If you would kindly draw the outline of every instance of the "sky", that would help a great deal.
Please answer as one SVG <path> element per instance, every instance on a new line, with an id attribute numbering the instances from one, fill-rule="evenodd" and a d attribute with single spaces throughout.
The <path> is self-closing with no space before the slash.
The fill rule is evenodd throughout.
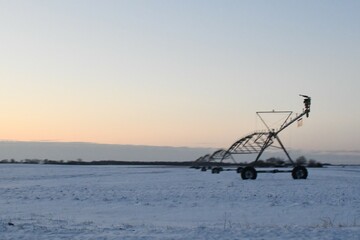
<path id="1" fill-rule="evenodd" d="M 360 87 L 360 2 L 347 0 L 285 1 L 182 0 L 160 1 L 120 0 L 116 1 L 44 0 L 0 0 L 0 136 L 0 140 L 26 141 L 92 142 L 96 143 L 225 148 L 243 136 L 262 127 L 254 112 L 262 110 L 291 110 L 295 113 L 302 113 L 303 105 L 300 93 L 312 96 L 311 112 L 301 128 L 293 126 L 281 133 L 282 141 L 289 147 L 302 150 L 331 151 L 360 151 L 360 111 L 358 94 Z"/>

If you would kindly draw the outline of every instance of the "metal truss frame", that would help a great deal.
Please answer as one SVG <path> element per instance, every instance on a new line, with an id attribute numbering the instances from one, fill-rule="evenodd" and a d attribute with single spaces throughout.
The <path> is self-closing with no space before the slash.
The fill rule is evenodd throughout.
<path id="1" fill-rule="evenodd" d="M 235 163 L 236 163 L 235 159 L 233 157 L 227 150 L 223 149 L 220 149 L 216 151 L 210 156 L 210 160 L 208 161 L 213 161 L 220 160 L 222 162 L 223 160 L 230 159 Z"/>
<path id="2" fill-rule="evenodd" d="M 257 154 L 257 156 L 253 162 L 249 165 L 254 165 L 258 161 L 265 150 L 271 146 L 276 147 L 282 149 L 288 158 L 291 163 L 295 166 L 295 162 L 293 161 L 285 147 L 279 137 L 279 133 L 284 130 L 292 124 L 299 120 L 301 120 L 303 116 L 309 117 L 311 101 L 310 97 L 303 95 L 299 95 L 305 98 L 303 102 L 305 106 L 303 112 L 292 119 L 290 118 L 294 113 L 291 111 L 262 111 L 256 113 L 267 129 L 267 131 L 261 132 L 255 132 L 248 135 L 240 139 L 231 145 L 225 153 L 222 153 L 223 157 L 221 160 L 222 161 L 230 155 L 235 154 Z M 264 119 L 261 115 L 264 114 L 274 114 L 288 114 L 288 115 L 277 131 L 276 129 L 271 129 Z M 274 142 L 278 142 L 279 146 L 272 146 Z"/>

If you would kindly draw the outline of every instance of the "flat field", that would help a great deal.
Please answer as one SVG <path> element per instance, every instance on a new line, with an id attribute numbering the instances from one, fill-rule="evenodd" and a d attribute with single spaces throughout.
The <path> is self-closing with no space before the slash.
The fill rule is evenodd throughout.
<path id="1" fill-rule="evenodd" d="M 227 171 L 217 174 L 181 167 L 115 166 L 85 166 L 0 164 L 0 239 L 137 239 L 360 239 L 360 167 L 332 167 L 317 169 L 309 169 L 309 177 L 305 180 L 292 180 L 290 173 L 266 174 L 259 174 L 256 180 L 243 180 L 233 171 Z"/>

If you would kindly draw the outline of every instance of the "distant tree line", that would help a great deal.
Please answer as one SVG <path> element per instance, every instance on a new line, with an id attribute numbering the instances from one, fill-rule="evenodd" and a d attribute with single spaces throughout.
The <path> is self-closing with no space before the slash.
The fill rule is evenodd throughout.
<path id="1" fill-rule="evenodd" d="M 281 158 L 276 157 L 272 157 L 268 159 L 264 161 L 265 160 L 258 160 L 255 165 L 255 166 L 260 167 L 286 167 L 291 165 L 290 163 L 285 161 Z M 307 160 L 305 156 L 300 156 L 295 160 L 295 164 L 298 165 L 310 167 L 323 167 L 323 164 L 313 159 Z"/>
<path id="2" fill-rule="evenodd" d="M 284 159 L 276 157 L 272 157 L 265 160 L 260 159 L 256 162 L 254 164 L 255 167 L 275 167 L 279 168 L 284 167 L 290 167 L 293 165 L 289 162 L 284 160 Z M 195 163 L 191 166 L 197 168 L 201 167 L 228 166 L 245 166 L 249 164 L 247 162 L 239 163 L 211 162 L 193 162 Z M 309 167 L 323 167 L 324 164 L 312 159 L 308 160 L 304 156 L 300 156 L 295 160 L 295 164 L 298 165 Z"/>
<path id="3" fill-rule="evenodd" d="M 199 166 L 197 165 L 206 166 L 237 166 L 241 165 L 245 166 L 248 163 L 229 163 L 221 162 L 223 163 L 213 162 L 205 162 L 197 163 L 194 161 L 182 161 L 178 162 L 170 161 L 124 161 L 108 160 L 88 161 L 84 161 L 80 158 L 76 160 L 67 160 L 69 161 L 61 160 L 37 159 L 26 159 L 18 161 L 14 159 L 4 159 L 0 161 L 0 163 L 11 163 L 16 164 L 20 163 L 25 164 L 46 164 L 69 165 L 158 165 L 181 166 Z M 281 158 L 276 157 L 272 157 L 265 160 L 258 160 L 255 164 L 256 167 L 287 167 L 292 165 Z M 310 167 L 323 167 L 323 164 L 312 159 L 308 160 L 303 156 L 299 156 L 295 161 L 296 165 L 300 165 Z"/>
<path id="4" fill-rule="evenodd" d="M 84 161 L 80 158 L 76 160 L 67 160 L 69 161 L 61 160 L 38 159 L 25 159 L 17 161 L 13 159 L 4 159 L 0 161 L 0 164 L 4 164 L 8 163 L 13 164 L 42 164 L 65 165 L 160 165 L 183 166 L 191 166 L 193 162 L 194 161 L 182 161 L 178 162 L 168 161 L 124 161 L 108 160 L 88 161 Z"/>

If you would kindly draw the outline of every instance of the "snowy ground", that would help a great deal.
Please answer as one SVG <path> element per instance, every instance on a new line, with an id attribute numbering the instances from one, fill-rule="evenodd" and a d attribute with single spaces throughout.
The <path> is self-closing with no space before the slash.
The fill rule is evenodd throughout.
<path id="1" fill-rule="evenodd" d="M 352 167 L 334 167 L 319 169 L 309 169 L 309 178 L 305 180 L 292 180 L 290 173 L 268 174 L 259 174 L 257 180 L 241 180 L 240 176 L 234 172 L 223 172 L 219 175 L 187 168 L 154 167 L 102 166 L 65 166 L 0 164 L 0 239 L 166 239 L 360 239 L 360 168 Z"/>

